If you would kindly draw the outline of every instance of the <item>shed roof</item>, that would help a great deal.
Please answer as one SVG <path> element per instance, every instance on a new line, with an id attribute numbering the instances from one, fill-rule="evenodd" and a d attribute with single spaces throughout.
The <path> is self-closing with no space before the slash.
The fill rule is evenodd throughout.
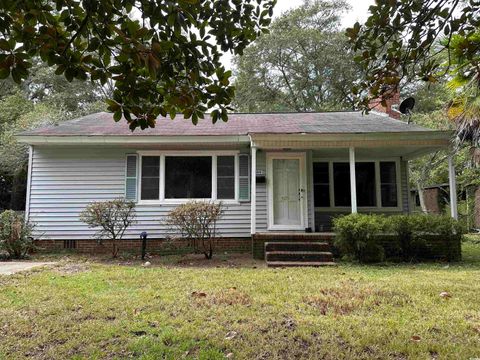
<path id="1" fill-rule="evenodd" d="M 360 112 L 318 112 L 296 113 L 231 113 L 227 122 L 220 121 L 213 125 L 209 118 L 199 121 L 198 125 L 193 125 L 190 119 L 185 119 L 178 117 L 173 120 L 169 118 L 157 118 L 156 128 L 150 128 L 143 130 L 130 131 L 124 119 L 115 123 L 112 113 L 100 112 L 64 122 L 56 126 L 49 126 L 23 132 L 20 136 L 178 136 L 215 136 L 261 134 L 352 134 L 427 132 L 431 130 L 416 125 L 393 119 L 385 115 L 372 113 L 365 115 Z"/>

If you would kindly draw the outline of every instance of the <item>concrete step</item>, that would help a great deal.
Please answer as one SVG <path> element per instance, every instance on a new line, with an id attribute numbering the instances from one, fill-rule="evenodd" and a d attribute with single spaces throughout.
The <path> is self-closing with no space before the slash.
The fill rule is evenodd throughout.
<path id="1" fill-rule="evenodd" d="M 332 250 L 330 244 L 326 242 L 307 242 L 289 241 L 287 242 L 284 241 L 280 242 L 265 242 L 265 252 L 280 251 L 291 251 L 289 252 L 296 251 L 322 251 L 324 252 Z"/>
<path id="2" fill-rule="evenodd" d="M 325 251 L 271 251 L 266 253 L 266 262 L 275 261 L 286 261 L 309 262 L 333 262 L 333 256 L 331 252 Z"/>
<path id="3" fill-rule="evenodd" d="M 312 262 L 308 262 L 288 261 L 267 261 L 267 266 L 270 267 L 315 267 L 330 266 L 334 266 L 337 264 L 334 262 L 320 262 L 316 261 Z"/>

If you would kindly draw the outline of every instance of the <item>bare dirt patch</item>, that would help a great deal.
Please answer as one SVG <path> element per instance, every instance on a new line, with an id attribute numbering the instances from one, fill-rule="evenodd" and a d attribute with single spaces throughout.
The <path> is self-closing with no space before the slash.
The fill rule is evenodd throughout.
<path id="1" fill-rule="evenodd" d="M 338 286 L 320 289 L 318 295 L 307 296 L 303 298 L 304 303 L 319 310 L 322 315 L 326 315 L 330 313 L 338 315 L 347 315 L 359 309 L 367 310 L 371 310 L 383 304 L 387 304 L 401 307 L 411 302 L 409 295 L 398 291 L 387 290 L 376 288 L 370 285 L 361 285 L 354 282 L 343 282 Z"/>
<path id="2" fill-rule="evenodd" d="M 190 254 L 181 256 L 175 263 L 171 264 L 172 266 L 187 267 L 214 268 L 249 268 L 265 267 L 265 263 L 262 261 L 253 259 L 251 253 L 223 253 L 215 255 L 212 259 L 208 260 L 201 254 Z"/>
<path id="3" fill-rule="evenodd" d="M 239 290 L 232 286 L 232 288 L 215 292 L 211 294 L 208 294 L 204 292 L 192 292 L 192 298 L 195 304 L 199 306 L 211 307 L 212 306 L 230 306 L 237 305 L 250 306 L 252 302 L 251 297 L 247 294 Z"/>
<path id="4" fill-rule="evenodd" d="M 62 274 L 63 275 L 71 275 L 89 271 L 91 266 L 87 263 L 69 262 L 68 263 L 62 264 L 56 268 L 56 271 Z"/>

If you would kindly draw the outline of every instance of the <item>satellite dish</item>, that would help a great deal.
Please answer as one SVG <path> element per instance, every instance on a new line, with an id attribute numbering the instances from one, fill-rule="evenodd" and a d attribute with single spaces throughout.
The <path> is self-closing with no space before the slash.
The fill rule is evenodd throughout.
<path id="1" fill-rule="evenodd" d="M 413 97 L 409 97 L 402 101 L 402 102 L 399 107 L 399 110 L 401 113 L 409 116 L 407 123 L 410 123 L 412 112 L 413 109 L 415 104 L 415 100 Z"/>
<path id="2" fill-rule="evenodd" d="M 415 99 L 413 97 L 409 97 L 402 101 L 402 102 L 399 107 L 399 111 L 403 114 L 410 115 L 414 107 L 415 103 Z"/>

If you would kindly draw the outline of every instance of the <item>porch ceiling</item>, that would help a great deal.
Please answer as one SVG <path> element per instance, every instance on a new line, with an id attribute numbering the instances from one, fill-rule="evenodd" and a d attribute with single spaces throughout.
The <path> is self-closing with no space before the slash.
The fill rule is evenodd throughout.
<path id="1" fill-rule="evenodd" d="M 392 157 L 402 157 L 407 160 L 415 158 L 438 150 L 445 149 L 445 147 L 434 147 L 402 146 L 391 146 L 387 147 L 366 148 L 356 147 L 355 150 L 355 155 L 357 160 L 371 159 L 374 158 L 376 159 Z M 349 155 L 349 148 L 323 148 L 321 149 L 313 149 L 313 158 L 326 158 L 330 159 L 335 158 L 342 158 L 348 161 Z"/>

